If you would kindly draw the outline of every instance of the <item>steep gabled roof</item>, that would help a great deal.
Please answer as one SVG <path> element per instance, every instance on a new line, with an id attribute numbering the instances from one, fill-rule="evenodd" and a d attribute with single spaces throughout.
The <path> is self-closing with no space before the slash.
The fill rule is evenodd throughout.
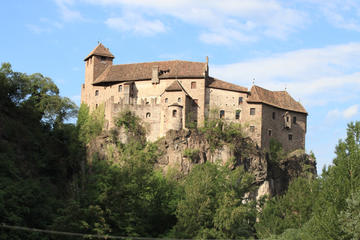
<path id="1" fill-rule="evenodd" d="M 94 84 L 99 85 L 107 83 L 128 81 L 145 80 L 150 80 L 152 77 L 152 71 L 153 67 L 158 67 L 159 71 L 159 79 L 174 78 L 204 78 L 205 74 L 205 71 L 207 67 L 207 63 L 199 62 L 182 61 L 178 60 L 174 60 L 172 61 L 167 61 L 151 62 L 128 64 L 113 65 L 107 71 L 102 74 L 95 80 Z"/>
<path id="2" fill-rule="evenodd" d="M 85 61 L 89 58 L 94 55 L 98 56 L 102 56 L 107 57 L 114 58 L 114 55 L 110 52 L 108 48 L 106 48 L 103 44 L 99 43 L 97 47 L 90 52 L 90 54 L 83 60 Z"/>
<path id="3" fill-rule="evenodd" d="M 270 91 L 266 89 L 254 85 L 251 89 L 250 93 L 251 93 L 250 97 L 247 100 L 247 102 L 252 103 L 262 103 L 270 105 L 281 109 L 293 111 L 307 114 L 306 110 L 305 109 L 300 103 L 296 101 L 285 91 Z"/>
<path id="4" fill-rule="evenodd" d="M 167 91 L 183 91 L 183 89 L 179 82 L 178 81 L 174 81 L 164 90 Z"/>
<path id="5" fill-rule="evenodd" d="M 231 83 L 227 82 L 211 77 L 210 76 L 207 83 L 207 87 L 212 88 L 227 90 L 231 91 L 242 92 L 248 92 L 248 89 L 244 87 L 239 86 Z"/>

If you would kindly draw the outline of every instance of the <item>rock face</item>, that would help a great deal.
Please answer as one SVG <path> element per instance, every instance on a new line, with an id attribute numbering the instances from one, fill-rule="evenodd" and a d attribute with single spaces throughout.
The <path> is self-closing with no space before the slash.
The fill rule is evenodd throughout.
<path id="1" fill-rule="evenodd" d="M 183 130 L 177 131 L 173 130 L 168 132 L 166 136 L 157 142 L 159 149 L 162 153 L 155 166 L 161 168 L 165 173 L 171 169 L 176 169 L 183 175 L 187 175 L 196 164 L 200 164 L 208 161 L 213 163 L 224 164 L 231 161 L 231 167 L 243 166 L 245 170 L 251 172 L 255 177 L 255 183 L 258 187 L 258 191 L 251 193 L 251 197 L 258 198 L 264 195 L 269 195 L 269 196 L 281 194 L 286 190 L 291 180 L 300 176 L 316 176 L 316 165 L 315 161 L 311 156 L 299 151 L 289 155 L 278 161 L 271 160 L 268 154 L 259 149 L 256 145 L 250 138 L 240 138 L 237 143 L 228 144 L 224 143 L 219 149 L 212 149 L 203 134 L 197 131 Z M 94 139 L 88 146 L 88 160 L 95 155 L 101 159 L 116 159 L 117 155 L 116 151 L 111 151 L 117 147 L 113 140 L 114 136 L 108 132 Z M 119 138 L 123 143 L 128 139 L 122 136 L 125 133 L 120 131 Z"/>

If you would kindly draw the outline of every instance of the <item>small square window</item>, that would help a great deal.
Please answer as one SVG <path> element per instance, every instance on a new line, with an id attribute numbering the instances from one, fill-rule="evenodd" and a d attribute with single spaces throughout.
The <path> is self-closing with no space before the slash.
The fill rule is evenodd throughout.
<path id="1" fill-rule="evenodd" d="M 250 108 L 250 115 L 255 115 L 255 108 Z"/>
<path id="2" fill-rule="evenodd" d="M 255 132 L 255 126 L 250 126 L 250 132 Z"/>
<path id="3" fill-rule="evenodd" d="M 196 89 L 196 82 L 194 81 L 192 82 L 191 83 L 191 89 Z"/>
<path id="4" fill-rule="evenodd" d="M 288 136 L 289 141 L 292 141 L 293 137 L 292 133 L 291 135 L 290 133 Z"/>

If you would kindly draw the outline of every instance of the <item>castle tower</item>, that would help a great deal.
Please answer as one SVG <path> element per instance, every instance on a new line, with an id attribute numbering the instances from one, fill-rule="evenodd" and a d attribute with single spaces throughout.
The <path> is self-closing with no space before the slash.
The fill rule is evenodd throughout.
<path id="1" fill-rule="evenodd" d="M 81 102 L 85 103 L 90 104 L 91 98 L 94 91 L 92 84 L 96 79 L 107 67 L 111 66 L 114 58 L 115 58 L 113 54 L 103 44 L 99 43 L 97 47 L 91 51 L 89 55 L 84 59 L 85 63 L 85 84 L 82 85 Z"/>
<path id="2" fill-rule="evenodd" d="M 182 109 L 183 111 L 183 106 L 182 106 L 177 103 L 175 103 L 168 106 L 168 109 L 166 117 L 166 126 L 167 130 L 181 130 L 183 121 L 182 118 L 183 118 L 183 114 Z"/>

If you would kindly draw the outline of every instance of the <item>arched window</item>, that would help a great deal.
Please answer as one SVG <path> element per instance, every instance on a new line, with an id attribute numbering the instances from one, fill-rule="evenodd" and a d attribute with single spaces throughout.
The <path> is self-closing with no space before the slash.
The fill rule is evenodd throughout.
<path id="1" fill-rule="evenodd" d="M 151 113 L 149 112 L 146 113 L 146 118 L 150 118 L 151 117 Z"/>
<path id="2" fill-rule="evenodd" d="M 224 110 L 220 110 L 220 117 L 221 119 L 225 117 L 225 111 Z"/>
<path id="3" fill-rule="evenodd" d="M 177 113 L 177 110 L 173 110 L 172 112 L 172 116 L 175 117 L 176 117 Z"/>
<path id="4" fill-rule="evenodd" d="M 118 92 L 122 92 L 122 85 L 119 85 L 118 88 Z"/>
<path id="5" fill-rule="evenodd" d="M 179 96 L 178 100 L 179 104 L 181 102 L 181 98 Z"/>
<path id="6" fill-rule="evenodd" d="M 168 103 L 168 98 L 165 98 L 165 103 Z"/>
<path id="7" fill-rule="evenodd" d="M 99 90 L 95 90 L 95 96 L 98 96 L 99 94 Z"/>

